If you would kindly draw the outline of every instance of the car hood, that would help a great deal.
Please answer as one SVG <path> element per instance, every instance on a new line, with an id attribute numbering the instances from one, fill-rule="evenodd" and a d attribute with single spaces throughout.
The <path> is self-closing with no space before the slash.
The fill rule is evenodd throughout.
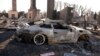
<path id="1" fill-rule="evenodd" d="M 70 26 L 78 31 L 82 30 L 83 32 L 89 34 L 93 34 L 88 30 L 84 30 L 86 29 L 81 28 L 71 25 Z"/>
<path id="2" fill-rule="evenodd" d="M 77 30 L 86 30 L 82 28 L 81 28 L 71 25 L 70 26 L 71 28 L 75 28 Z"/>

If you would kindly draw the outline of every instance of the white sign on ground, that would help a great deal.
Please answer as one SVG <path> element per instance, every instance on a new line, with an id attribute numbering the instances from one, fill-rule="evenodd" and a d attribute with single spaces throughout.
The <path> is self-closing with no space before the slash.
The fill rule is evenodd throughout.
<path id="1" fill-rule="evenodd" d="M 54 52 L 50 52 L 48 53 L 40 54 L 40 56 L 54 56 L 56 54 Z"/>

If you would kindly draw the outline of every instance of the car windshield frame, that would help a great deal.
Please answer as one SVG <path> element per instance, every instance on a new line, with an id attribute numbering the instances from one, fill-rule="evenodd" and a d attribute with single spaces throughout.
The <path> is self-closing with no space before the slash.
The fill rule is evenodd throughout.
<path id="1" fill-rule="evenodd" d="M 40 24 L 39 27 L 43 28 L 47 28 L 51 29 L 52 28 L 51 24 Z"/>

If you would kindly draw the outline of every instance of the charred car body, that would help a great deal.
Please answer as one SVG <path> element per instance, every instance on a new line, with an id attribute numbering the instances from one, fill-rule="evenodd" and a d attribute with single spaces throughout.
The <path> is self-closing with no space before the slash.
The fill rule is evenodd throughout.
<path id="1" fill-rule="evenodd" d="M 17 39 L 19 40 L 30 41 L 28 42 L 32 41 L 37 45 L 41 45 L 47 43 L 51 44 L 52 43 L 76 43 L 77 41 L 84 40 L 88 40 L 91 34 L 91 32 L 87 30 L 81 28 L 75 27 L 77 26 L 67 25 L 63 25 L 59 23 L 41 23 L 43 24 L 31 25 L 30 27 L 30 25 L 17 29 Z"/>

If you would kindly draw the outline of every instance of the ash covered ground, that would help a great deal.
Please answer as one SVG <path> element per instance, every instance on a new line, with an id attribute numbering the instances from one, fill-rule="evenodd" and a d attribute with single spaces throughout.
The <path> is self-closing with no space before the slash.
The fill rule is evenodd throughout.
<path id="1" fill-rule="evenodd" d="M 0 41 L 1 39 L 0 46 L 0 56 L 43 56 L 40 54 L 47 54 L 45 53 L 50 54 L 51 52 L 52 56 L 99 56 L 100 50 L 99 51 L 100 47 L 100 39 L 98 39 L 98 36 L 93 35 L 92 37 L 91 35 L 90 43 L 85 42 L 83 41 L 76 43 L 71 43 L 67 44 L 69 43 L 59 44 L 50 44 L 52 45 L 47 44 L 39 46 L 35 45 L 32 43 L 18 42 L 15 40 L 13 35 L 15 35 L 13 33 L 15 32 L 10 31 L 6 31 L 1 34 L 0 35 Z M 6 40 L 3 39 L 7 38 L 6 39 Z"/>

